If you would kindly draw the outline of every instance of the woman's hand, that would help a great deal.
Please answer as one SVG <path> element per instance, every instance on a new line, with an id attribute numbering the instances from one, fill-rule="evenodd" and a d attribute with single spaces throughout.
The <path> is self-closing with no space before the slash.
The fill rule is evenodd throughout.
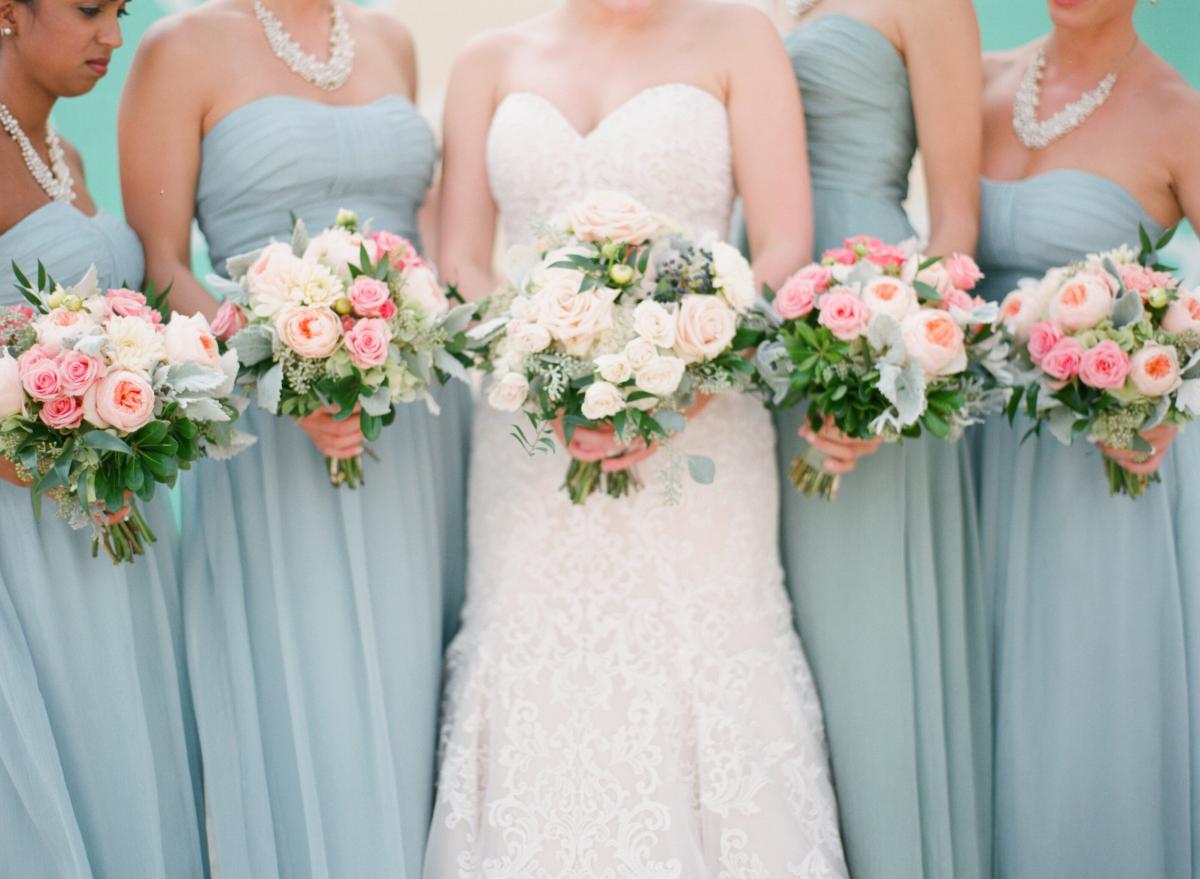
<path id="1" fill-rule="evenodd" d="M 352 417 L 339 421 L 334 419 L 334 410 L 329 407 L 325 407 L 299 420 L 299 424 L 321 453 L 327 458 L 348 459 L 360 456 L 364 451 L 364 440 L 359 419 Z M 360 410 L 356 407 L 355 414 Z"/>
<path id="2" fill-rule="evenodd" d="M 1151 476 L 1159 469 L 1166 454 L 1177 433 L 1177 426 L 1164 424 L 1142 432 L 1141 436 L 1152 446 L 1152 452 L 1138 452 L 1133 450 L 1113 448 L 1102 443 L 1098 444 L 1104 454 L 1119 464 L 1124 469 L 1138 476 Z"/>
<path id="3" fill-rule="evenodd" d="M 124 494 L 126 504 L 114 512 L 110 513 L 105 512 L 106 508 L 102 502 L 98 504 L 93 516 L 98 525 L 102 525 L 113 526 L 119 524 L 127 519 L 131 512 L 132 493 L 127 490 Z"/>
<path id="4" fill-rule="evenodd" d="M 611 473 L 626 470 L 654 454 L 659 446 L 655 441 L 648 445 L 641 437 L 626 445 L 619 443 L 614 428 L 576 428 L 569 444 L 566 440 L 561 417 L 554 422 L 555 432 L 573 458 L 586 462 L 600 462 L 602 471 Z M 712 397 L 700 394 L 694 403 L 684 413 L 685 420 L 693 418 L 706 408 Z"/>
<path id="5" fill-rule="evenodd" d="M 834 474 L 844 474 L 852 471 L 860 459 L 877 451 L 883 441 L 880 437 L 864 440 L 849 437 L 836 428 L 833 417 L 827 417 L 820 431 L 813 431 L 806 421 L 798 433 L 811 445 L 827 457 L 821 464 L 825 471 Z"/>

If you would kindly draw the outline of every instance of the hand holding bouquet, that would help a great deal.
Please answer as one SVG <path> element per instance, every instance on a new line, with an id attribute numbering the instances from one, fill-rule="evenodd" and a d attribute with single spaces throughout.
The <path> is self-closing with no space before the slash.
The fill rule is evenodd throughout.
<path id="1" fill-rule="evenodd" d="M 253 441 L 232 428 L 242 403 L 233 396 L 237 367 L 236 357 L 219 353 L 217 341 L 203 316 L 163 318 L 163 299 L 126 289 L 98 290 L 94 269 L 72 289 L 56 285 L 39 265 L 36 287 L 14 267 L 22 292 L 32 306 L 19 306 L 0 313 L 0 455 L 14 463 L 19 475 L 30 482 L 35 515 L 40 515 L 42 496 L 47 493 L 74 528 L 93 527 L 93 555 L 102 544 L 114 563 L 131 561 L 155 539 L 132 497 L 151 500 L 159 483 L 173 485 L 178 472 L 203 455 L 227 458 Z"/>
<path id="2" fill-rule="evenodd" d="M 429 385 L 450 375 L 466 381 L 465 330 L 474 313 L 474 306 L 451 307 L 434 274 L 408 241 L 388 232 L 364 233 L 354 213 L 341 211 L 334 226 L 309 239 L 303 224 L 297 221 L 291 243 L 272 243 L 260 250 L 228 261 L 229 280 L 211 276 L 209 281 L 225 298 L 215 327 L 237 353 L 246 383 L 256 385 L 258 405 L 271 412 L 302 419 L 328 407 L 339 421 L 357 416 L 364 437 L 371 442 L 395 419 L 395 405 L 423 397 L 432 406 Z M 361 457 L 325 459 L 332 484 L 354 488 L 363 481 Z"/>

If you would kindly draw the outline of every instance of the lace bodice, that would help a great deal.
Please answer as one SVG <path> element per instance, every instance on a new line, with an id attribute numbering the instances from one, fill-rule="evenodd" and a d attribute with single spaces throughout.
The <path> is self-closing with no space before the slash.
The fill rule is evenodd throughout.
<path id="1" fill-rule="evenodd" d="M 682 83 L 669 83 L 642 90 L 600 120 L 592 131 L 581 135 L 553 103 L 531 92 L 514 92 L 505 97 L 496 109 L 487 143 L 487 163 L 494 201 L 500 205 L 507 242 L 520 243 L 530 238 L 533 223 L 548 218 L 593 190 L 616 190 L 629 193 L 652 209 L 684 223 L 695 237 L 722 236 L 728 230 L 734 190 L 728 116 L 721 101 L 700 87 Z"/>

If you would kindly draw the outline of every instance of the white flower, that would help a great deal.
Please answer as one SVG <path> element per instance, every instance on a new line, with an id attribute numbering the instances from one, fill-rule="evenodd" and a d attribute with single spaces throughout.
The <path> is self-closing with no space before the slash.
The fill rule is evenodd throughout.
<path id="1" fill-rule="evenodd" d="M 625 357 L 634 371 L 638 370 L 648 365 L 658 354 L 657 348 L 650 340 L 643 338 L 636 338 L 627 344 L 624 351 Z"/>
<path id="2" fill-rule="evenodd" d="M 596 370 L 605 381 L 620 384 L 630 379 L 633 374 L 633 370 L 625 354 L 603 354 L 595 358 Z"/>
<path id="3" fill-rule="evenodd" d="M 493 384 L 489 393 L 488 402 L 493 408 L 503 411 L 514 412 L 520 409 L 528 396 L 529 386 L 528 380 L 522 375 L 518 373 L 508 373 Z"/>
<path id="4" fill-rule="evenodd" d="M 85 309 L 71 310 L 64 308 L 58 308 L 36 319 L 33 324 L 38 342 L 51 348 L 60 349 L 67 340 L 85 333 L 96 325 L 96 319 L 90 311 Z"/>
<path id="5" fill-rule="evenodd" d="M 362 236 L 336 226 L 320 233 L 311 239 L 303 255 L 303 260 L 320 262 L 347 283 L 350 279 L 349 265 L 353 264 L 358 267 L 361 256 L 361 248 L 365 242 Z M 376 256 L 369 251 L 374 249 L 373 242 L 368 242 L 369 256 Z"/>
<path id="6" fill-rule="evenodd" d="M 757 296 L 753 272 L 748 262 L 736 248 L 726 242 L 717 242 L 711 247 L 713 284 L 727 304 L 739 313 L 744 313 L 754 306 Z"/>
<path id="7" fill-rule="evenodd" d="M 517 296 L 513 300 L 509 307 L 509 313 L 512 318 L 518 320 L 526 321 L 535 319 L 537 310 L 535 301 L 532 297 L 524 296 Z"/>
<path id="8" fill-rule="evenodd" d="M 648 209 L 624 193 L 606 191 L 589 194 L 586 199 L 569 209 L 567 220 L 575 236 L 582 240 L 595 242 L 607 240 L 637 245 L 643 243 L 658 232 L 661 224 Z"/>
<path id="9" fill-rule="evenodd" d="M 639 389 L 659 397 L 667 397 L 676 391 L 684 375 L 685 365 L 681 359 L 671 356 L 658 356 L 645 366 L 637 371 L 635 380 Z"/>
<path id="10" fill-rule="evenodd" d="M 300 304 L 315 307 L 331 307 L 334 303 L 345 295 L 344 287 L 329 269 L 320 263 L 303 261 L 297 272 L 289 279 L 296 291 L 296 296 Z"/>
<path id="11" fill-rule="evenodd" d="M 617 387 L 607 381 L 599 381 L 589 385 L 585 392 L 582 412 L 585 417 L 591 420 L 599 420 L 616 414 L 624 408 L 624 400 L 621 393 Z"/>
<path id="12" fill-rule="evenodd" d="M 727 350 L 736 332 L 736 314 L 720 297 L 697 294 L 687 294 L 683 299 L 676 317 L 676 352 L 688 363 L 710 360 Z"/>
<path id="13" fill-rule="evenodd" d="M 16 359 L 11 356 L 6 349 L 0 348 L 0 420 L 23 412 L 25 397 L 20 377 L 20 370 Z"/>
<path id="14" fill-rule="evenodd" d="M 551 337 L 549 332 L 545 327 L 522 320 L 511 320 L 506 327 L 506 333 L 514 349 L 525 354 L 541 352 L 551 344 Z"/>
<path id="15" fill-rule="evenodd" d="M 861 297 L 870 310 L 872 315 L 885 314 L 900 322 L 919 306 L 915 290 L 907 284 L 897 279 L 884 275 L 872 279 L 862 288 Z"/>
<path id="16" fill-rule="evenodd" d="M 649 340 L 659 347 L 664 348 L 669 348 L 673 346 L 675 338 L 674 316 L 660 304 L 652 300 L 645 300 L 637 305 L 634 311 L 634 330 L 640 336 Z"/>
<path id="17" fill-rule="evenodd" d="M 216 339 L 206 318 L 201 314 L 186 316 L 173 312 L 162 334 L 167 361 L 172 365 L 179 365 L 190 361 L 203 366 L 216 367 L 221 360 Z"/>
<path id="18" fill-rule="evenodd" d="M 154 325 L 139 317 L 115 316 L 108 321 L 105 330 L 109 341 L 105 351 L 109 367 L 121 367 L 148 375 L 153 367 L 164 359 L 165 353 L 163 338 Z"/>
<path id="19" fill-rule="evenodd" d="M 579 292 L 584 276 L 579 272 L 568 269 L 549 269 L 546 273 L 546 282 L 537 294 L 537 323 L 546 328 L 554 339 L 564 343 L 568 351 L 581 355 L 596 335 L 612 326 L 613 303 L 619 291 L 607 288 Z"/>
<path id="20" fill-rule="evenodd" d="M 407 269 L 403 277 L 402 295 L 404 299 L 417 305 L 425 315 L 438 317 L 448 312 L 449 302 L 441 288 L 433 271 L 425 265 L 417 265 Z"/>

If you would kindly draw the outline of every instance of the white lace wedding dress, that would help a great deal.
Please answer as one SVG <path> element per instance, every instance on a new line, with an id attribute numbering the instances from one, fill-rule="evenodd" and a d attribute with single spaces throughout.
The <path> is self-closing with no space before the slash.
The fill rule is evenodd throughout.
<path id="1" fill-rule="evenodd" d="M 470 489 L 468 598 L 462 631 L 449 650 L 438 794 L 425 868 L 426 879 L 482 877 L 712 879 L 846 876 L 818 698 L 791 619 L 777 551 L 777 484 L 771 420 L 757 401 L 729 393 L 714 399 L 675 442 L 683 450 L 706 454 L 716 462 L 716 482 L 706 487 L 684 480 L 683 504 L 664 507 L 658 480 L 671 455 L 662 451 L 638 466 L 646 487 L 635 496 L 615 501 L 598 495 L 576 508 L 559 488 L 566 466 L 565 453 L 528 458 L 509 434 L 511 419 L 481 406 L 475 430 Z M 511 95 L 497 108 L 486 147 L 491 184 L 510 243 L 529 239 L 531 225 L 595 189 L 618 189 L 687 224 L 695 235 L 725 233 L 733 196 L 730 137 L 725 107 L 707 92 L 683 84 L 643 90 L 583 136 L 547 100 L 525 92 Z"/>

